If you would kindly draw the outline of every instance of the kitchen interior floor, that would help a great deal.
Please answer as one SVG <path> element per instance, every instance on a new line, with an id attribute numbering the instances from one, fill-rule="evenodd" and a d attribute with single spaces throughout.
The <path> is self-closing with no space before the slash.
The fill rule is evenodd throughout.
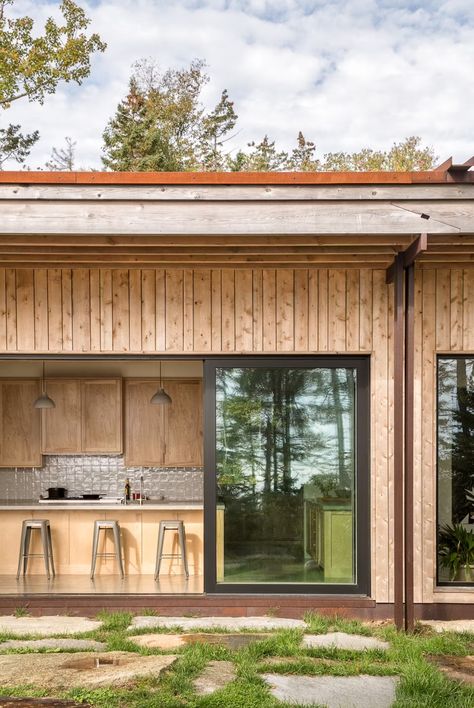
<path id="1" fill-rule="evenodd" d="M 109 594 L 203 594 L 204 585 L 202 576 L 190 576 L 188 580 L 184 576 L 172 575 L 160 575 L 156 582 L 153 575 L 133 575 L 127 576 L 122 580 L 119 575 L 106 574 L 102 575 L 97 574 L 92 581 L 88 575 L 57 575 L 49 581 L 45 575 L 31 574 L 17 580 L 15 575 L 0 575 L 0 594 Z"/>

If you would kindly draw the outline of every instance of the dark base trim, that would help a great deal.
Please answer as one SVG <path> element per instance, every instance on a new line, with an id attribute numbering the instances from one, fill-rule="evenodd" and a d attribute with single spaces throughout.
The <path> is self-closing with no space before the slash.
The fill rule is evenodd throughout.
<path id="1" fill-rule="evenodd" d="M 394 606 L 390 603 L 377 603 L 368 597 L 289 595 L 285 596 L 273 595 L 226 595 L 222 594 L 206 595 L 191 594 L 181 595 L 62 595 L 19 594 L 0 596 L 0 614 L 13 614 L 16 608 L 27 608 L 32 615 L 43 615 L 68 614 L 80 616 L 93 616 L 104 610 L 115 612 L 126 611 L 138 614 L 145 609 L 153 609 L 163 616 L 191 614 L 206 616 L 260 616 L 268 614 L 281 617 L 300 618 L 309 611 L 326 615 L 367 620 L 393 620 Z M 463 619 L 474 619 L 474 603 L 435 603 L 415 605 L 415 618 L 448 620 Z"/>

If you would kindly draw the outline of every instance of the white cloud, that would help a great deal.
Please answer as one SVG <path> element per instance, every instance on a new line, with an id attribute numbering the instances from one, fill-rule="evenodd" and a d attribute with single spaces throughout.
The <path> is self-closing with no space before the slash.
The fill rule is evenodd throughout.
<path id="1" fill-rule="evenodd" d="M 239 134 L 235 142 L 242 145 L 267 133 L 283 147 L 292 147 L 299 129 L 316 142 L 319 151 L 355 149 L 365 146 L 383 147 L 414 133 L 433 146 L 442 159 L 452 154 L 460 161 L 474 154 L 474 84 L 471 77 L 474 64 L 474 3 L 469 0 L 257 0 L 98 0 L 83 4 L 92 20 L 92 27 L 109 43 L 105 54 L 95 57 L 92 74 L 82 87 L 62 86 L 55 95 L 47 98 L 43 107 L 19 100 L 3 117 L 3 121 L 20 122 L 25 130 L 39 129 L 42 137 L 30 161 L 32 167 L 43 165 L 53 145 L 60 145 L 67 134 L 77 141 L 80 165 L 100 167 L 101 133 L 120 99 L 124 96 L 132 63 L 141 57 L 154 56 L 163 67 L 187 65 L 195 56 L 207 59 L 211 80 L 203 97 L 210 107 L 226 86 L 239 114 Z M 57 9 L 57 2 L 18 0 L 15 4 L 18 14 L 28 13 L 41 20 Z"/>

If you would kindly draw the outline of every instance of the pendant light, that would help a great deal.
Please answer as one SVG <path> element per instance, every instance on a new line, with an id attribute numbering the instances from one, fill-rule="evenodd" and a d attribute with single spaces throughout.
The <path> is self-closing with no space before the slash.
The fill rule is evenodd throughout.
<path id="1" fill-rule="evenodd" d="M 160 386 L 157 392 L 153 396 L 150 401 L 151 404 L 158 405 L 167 405 L 171 404 L 172 400 L 170 396 L 164 391 L 162 384 L 162 363 L 160 359 Z"/>
<path id="2" fill-rule="evenodd" d="M 43 360 L 42 367 L 42 392 L 40 396 L 35 400 L 34 404 L 34 408 L 39 409 L 51 409 L 56 407 L 54 402 L 48 395 L 46 391 L 45 380 L 45 363 Z"/>

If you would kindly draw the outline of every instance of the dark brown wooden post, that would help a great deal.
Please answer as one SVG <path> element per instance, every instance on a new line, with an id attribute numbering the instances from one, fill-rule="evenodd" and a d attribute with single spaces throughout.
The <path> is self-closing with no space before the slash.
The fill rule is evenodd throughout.
<path id="1" fill-rule="evenodd" d="M 396 255 L 394 266 L 394 342 L 394 619 L 397 629 L 404 629 L 404 505 L 404 362 L 405 337 L 404 324 L 405 317 L 404 308 L 404 276 L 403 253 Z"/>
<path id="2" fill-rule="evenodd" d="M 414 453 L 414 272 L 415 268 L 413 261 L 406 269 L 405 290 L 405 442 L 404 446 L 405 458 L 405 490 L 404 499 L 405 515 L 404 519 L 405 553 L 404 582 L 405 590 L 405 612 L 404 621 L 406 630 L 411 632 L 414 628 L 414 570 L 413 566 L 414 556 L 414 500 L 413 477 Z"/>

